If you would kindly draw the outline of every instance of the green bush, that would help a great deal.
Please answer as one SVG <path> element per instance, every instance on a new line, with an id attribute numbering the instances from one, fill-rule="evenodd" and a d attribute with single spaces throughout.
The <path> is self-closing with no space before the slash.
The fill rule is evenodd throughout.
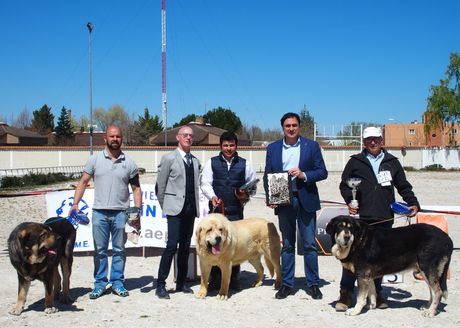
<path id="1" fill-rule="evenodd" d="M 0 189 L 11 188 L 25 187 L 32 186 L 47 185 L 65 181 L 73 180 L 78 177 L 74 176 L 74 174 L 68 175 L 63 173 L 59 173 L 35 174 L 31 173 L 20 177 L 16 176 L 8 177 L 3 177 L 0 182 Z"/>
<path id="2" fill-rule="evenodd" d="M 439 164 L 434 164 L 426 166 L 423 169 L 423 170 L 428 171 L 445 171 L 445 167 L 444 169 L 443 166 Z"/>
<path id="3" fill-rule="evenodd" d="M 403 167 L 405 171 L 416 171 L 416 169 L 414 167 L 410 166 L 405 166 Z"/>

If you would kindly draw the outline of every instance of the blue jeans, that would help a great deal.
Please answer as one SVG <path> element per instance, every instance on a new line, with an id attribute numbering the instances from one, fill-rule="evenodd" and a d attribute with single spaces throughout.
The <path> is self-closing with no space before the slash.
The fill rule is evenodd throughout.
<path id="1" fill-rule="evenodd" d="M 304 253 L 304 268 L 306 279 L 306 288 L 319 284 L 318 261 L 318 257 L 315 238 L 316 224 L 316 212 L 306 212 L 302 207 L 297 197 L 293 197 L 291 205 L 279 207 L 278 212 L 279 226 L 282 236 L 283 245 L 281 252 L 282 275 L 283 279 L 282 284 L 292 288 L 294 287 L 295 265 L 296 222 L 297 223 L 302 242 Z"/>
<path id="2" fill-rule="evenodd" d="M 123 210 L 109 210 L 93 209 L 93 217 L 92 228 L 95 252 L 94 255 L 94 268 L 95 288 L 105 288 L 109 282 L 107 278 L 108 268 L 108 247 L 110 236 L 112 240 L 112 260 L 110 274 L 110 283 L 114 288 L 123 286 L 124 280 L 124 272 L 126 259 L 125 248 L 126 237 L 125 230 L 125 224 L 127 220 L 127 213 Z"/>

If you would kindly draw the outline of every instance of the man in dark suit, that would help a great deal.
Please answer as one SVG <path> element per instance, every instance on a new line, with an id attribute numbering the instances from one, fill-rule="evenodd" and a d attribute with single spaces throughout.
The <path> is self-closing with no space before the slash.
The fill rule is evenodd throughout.
<path id="1" fill-rule="evenodd" d="M 280 119 L 284 134 L 284 138 L 274 142 L 267 147 L 266 162 L 264 178 L 264 185 L 265 191 L 268 195 L 268 187 L 267 174 L 287 171 L 292 181 L 292 187 L 293 195 L 291 203 L 287 205 L 268 205 L 273 208 L 278 216 L 283 245 L 281 254 L 283 283 L 281 287 L 274 297 L 278 299 L 283 299 L 294 293 L 295 255 L 296 225 L 297 224 L 303 247 L 304 255 L 304 265 L 306 280 L 306 292 L 314 299 L 322 299 L 322 294 L 319 288 L 319 278 L 317 253 L 315 237 L 316 225 L 316 211 L 320 209 L 320 202 L 316 182 L 326 179 L 328 174 L 324 162 L 319 144 L 315 141 L 300 136 L 300 116 L 295 113 L 287 113 Z"/>
<path id="2" fill-rule="evenodd" d="M 163 212 L 167 216 L 168 232 L 167 244 L 161 259 L 158 274 L 156 294 L 160 299 L 170 299 L 169 294 L 166 288 L 166 282 L 174 256 L 179 245 L 178 251 L 177 264 L 176 292 L 193 293 L 192 289 L 185 285 L 186 276 L 188 269 L 188 261 L 191 239 L 193 232 L 195 218 L 199 213 L 199 173 L 201 168 L 198 159 L 191 154 L 190 150 L 193 140 L 193 130 L 188 126 L 183 126 L 178 132 L 176 138 L 178 141 L 178 148 L 162 157 L 159 167 L 156 186 L 157 190 L 157 197 Z"/>

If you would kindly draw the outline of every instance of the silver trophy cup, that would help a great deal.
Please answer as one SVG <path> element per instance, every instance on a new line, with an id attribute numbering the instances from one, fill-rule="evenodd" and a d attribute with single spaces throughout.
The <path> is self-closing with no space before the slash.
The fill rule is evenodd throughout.
<path id="1" fill-rule="evenodd" d="M 348 187 L 352 189 L 352 200 L 350 203 L 350 207 L 355 208 L 359 207 L 358 206 L 358 202 L 356 198 L 356 195 L 357 189 L 360 184 L 362 180 L 358 178 L 350 178 L 346 180 Z"/>

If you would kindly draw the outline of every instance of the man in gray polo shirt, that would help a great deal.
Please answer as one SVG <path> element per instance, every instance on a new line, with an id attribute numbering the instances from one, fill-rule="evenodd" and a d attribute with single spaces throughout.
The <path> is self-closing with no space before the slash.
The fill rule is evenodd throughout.
<path id="1" fill-rule="evenodd" d="M 121 151 L 122 135 L 120 128 L 114 125 L 107 127 L 105 139 L 106 147 L 100 152 L 93 155 L 88 159 L 84 171 L 75 191 L 73 204 L 69 212 L 78 211 L 78 205 L 89 182 L 93 178 L 95 186 L 92 223 L 92 230 L 95 250 L 94 255 L 94 290 L 89 294 L 90 299 L 96 299 L 105 293 L 108 284 L 116 295 L 123 297 L 130 295 L 124 286 L 125 250 L 126 235 L 125 230 L 125 225 L 128 217 L 126 211 L 130 206 L 128 185 L 131 185 L 134 201 L 134 206 L 138 209 L 137 213 L 139 217 L 142 197 L 137 166 L 133 161 Z M 110 234 L 112 238 L 112 261 L 110 273 L 110 280 L 107 279 L 108 269 L 108 257 L 107 253 Z"/>

